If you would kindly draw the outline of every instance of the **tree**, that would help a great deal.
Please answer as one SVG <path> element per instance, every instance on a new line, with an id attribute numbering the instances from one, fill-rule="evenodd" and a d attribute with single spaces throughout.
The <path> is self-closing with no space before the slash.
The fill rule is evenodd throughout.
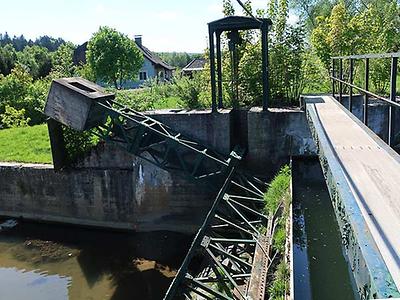
<path id="1" fill-rule="evenodd" d="M 326 17 L 319 17 L 317 26 L 313 31 L 311 37 L 312 44 L 315 49 L 317 54 L 324 64 L 327 70 L 329 70 L 332 56 L 374 53 L 397 52 L 400 48 L 400 18 L 399 20 L 400 9 L 398 3 L 394 1 L 378 0 L 373 3 L 367 3 L 370 1 L 364 0 L 362 8 L 358 12 L 353 10 L 356 5 L 350 6 L 343 0 L 341 0 L 332 10 L 330 16 Z M 388 86 L 390 62 L 389 60 L 371 60 L 370 71 L 370 78 L 375 91 L 383 93 Z M 363 72 L 362 69 L 355 65 L 355 78 Z M 344 65 L 346 75 L 348 72 L 348 64 Z"/>
<path id="2" fill-rule="evenodd" d="M 75 47 L 72 43 L 65 43 L 60 46 L 54 53 L 52 57 L 52 59 L 53 67 L 52 72 L 57 74 L 58 77 L 70 77 L 74 76 L 75 72 L 75 67 L 73 63 L 73 54 Z"/>
<path id="3" fill-rule="evenodd" d="M 39 46 L 47 48 L 50 52 L 54 52 L 55 51 L 62 45 L 66 43 L 62 38 L 57 38 L 50 37 L 45 35 L 40 37 L 35 40 L 34 44 Z"/>
<path id="4" fill-rule="evenodd" d="M 31 75 L 21 65 L 17 65 L 8 76 L 0 75 L 0 114 L 3 114 L 7 105 L 17 110 L 21 110 L 24 109 L 24 114 L 26 118 L 29 118 L 29 125 L 41 124 L 45 119 L 43 112 L 43 108 L 48 92 L 50 85 L 50 81 L 44 80 L 38 80 L 34 81 Z"/>
<path id="5" fill-rule="evenodd" d="M 26 46 L 23 51 L 17 53 L 19 63 L 26 67 L 34 79 L 42 78 L 48 75 L 52 68 L 52 63 L 51 56 L 49 52 L 46 48 L 34 45 L 35 46 Z"/>
<path id="6" fill-rule="evenodd" d="M 115 86 L 115 88 L 120 89 L 127 80 L 135 80 L 144 60 L 142 54 L 134 42 L 125 35 L 111 28 L 105 26 L 100 28 L 99 31 L 95 33 L 88 43 L 88 47 L 86 55 L 88 64 L 93 71 L 96 78 L 98 80 L 106 82 Z"/>
<path id="7" fill-rule="evenodd" d="M 15 50 L 12 45 L 8 44 L 3 47 L 0 47 L 0 74 L 6 75 L 10 74 L 12 69 L 15 67 L 17 60 L 17 55 Z"/>

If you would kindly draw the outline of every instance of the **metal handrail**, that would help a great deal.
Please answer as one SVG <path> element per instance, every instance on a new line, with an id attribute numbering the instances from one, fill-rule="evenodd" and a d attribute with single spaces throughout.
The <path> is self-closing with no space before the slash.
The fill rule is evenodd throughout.
<path id="1" fill-rule="evenodd" d="M 379 100 L 381 100 L 390 104 L 391 105 L 398 107 L 400 107 L 400 103 L 394 102 L 389 99 L 376 94 L 372 92 L 368 91 L 353 84 L 351 84 L 343 80 L 330 76 L 330 78 L 335 80 L 348 86 L 356 89 L 361 92 L 365 93 Z"/>
<path id="2" fill-rule="evenodd" d="M 332 57 L 332 73 L 330 77 L 332 80 L 332 93 L 334 98 L 336 96 L 335 89 L 335 83 L 339 82 L 339 102 L 342 103 L 343 95 L 343 84 L 349 88 L 349 99 L 348 108 L 350 112 L 352 112 L 353 102 L 353 88 L 364 94 L 363 124 L 368 125 L 368 110 L 369 96 L 383 101 L 389 105 L 388 134 L 387 143 L 392 147 L 394 143 L 395 111 L 395 107 L 400 107 L 400 103 L 396 102 L 396 85 L 397 73 L 398 59 L 400 56 L 400 52 L 395 53 L 371 54 L 360 55 L 340 56 Z M 389 98 L 378 95 L 369 90 L 369 65 L 370 59 L 387 59 L 391 58 L 390 86 L 390 94 Z M 365 64 L 365 70 L 364 87 L 356 86 L 353 81 L 354 65 L 354 60 L 364 60 Z M 343 60 L 349 60 L 349 69 L 348 80 L 350 81 L 343 80 Z M 336 76 L 335 61 L 339 60 L 339 78 Z"/>
<path id="3" fill-rule="evenodd" d="M 331 58 L 333 59 L 363 59 L 370 58 L 368 59 L 385 58 L 400 57 L 400 52 L 395 52 L 393 53 L 374 54 L 355 55 L 345 56 L 337 56 Z"/>

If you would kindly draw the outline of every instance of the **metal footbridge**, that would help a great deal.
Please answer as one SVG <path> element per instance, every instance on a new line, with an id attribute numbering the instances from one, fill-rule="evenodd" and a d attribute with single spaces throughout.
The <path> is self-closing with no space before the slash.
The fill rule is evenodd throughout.
<path id="1" fill-rule="evenodd" d="M 308 119 L 314 138 L 317 142 L 318 152 L 341 229 L 343 241 L 356 279 L 358 286 L 371 285 L 372 292 L 378 294 L 382 299 L 399 295 L 397 290 L 400 284 L 400 156 L 381 140 L 331 96 L 322 97 L 306 97 Z"/>
<path id="2" fill-rule="evenodd" d="M 150 117 L 121 105 L 114 101 L 114 95 L 105 93 L 99 86 L 80 78 L 65 78 L 53 81 L 45 108 L 45 114 L 57 122 L 80 131 L 89 130 L 102 139 L 118 145 L 130 153 L 148 161 L 165 170 L 177 172 L 191 180 L 210 180 L 210 183 L 221 187 L 181 266 L 164 299 L 264 299 L 266 275 L 271 262 L 270 249 L 274 218 L 263 214 L 264 203 L 263 196 L 266 186 L 262 181 L 239 170 L 239 165 L 244 152 L 236 148 L 228 157 L 220 154 L 184 136 L 156 120 Z M 55 134 L 60 133 L 53 124 L 51 128 Z"/>

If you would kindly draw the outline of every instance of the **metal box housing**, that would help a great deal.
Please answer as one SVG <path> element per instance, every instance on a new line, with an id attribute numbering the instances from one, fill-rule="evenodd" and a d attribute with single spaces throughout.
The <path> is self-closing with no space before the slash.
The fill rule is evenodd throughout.
<path id="1" fill-rule="evenodd" d="M 76 77 L 64 78 L 53 80 L 47 99 L 46 105 L 44 111 L 45 115 L 67 126 L 79 131 L 83 131 L 104 123 L 106 121 L 106 117 L 101 108 L 101 106 L 96 105 L 96 101 L 105 104 L 107 100 L 111 100 L 115 98 L 115 94 L 106 92 L 103 88 L 96 84 L 82 78 Z"/>

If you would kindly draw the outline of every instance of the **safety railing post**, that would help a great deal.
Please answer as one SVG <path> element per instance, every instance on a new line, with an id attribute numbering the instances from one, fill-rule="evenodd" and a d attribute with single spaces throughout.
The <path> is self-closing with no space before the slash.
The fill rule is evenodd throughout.
<path id="1" fill-rule="evenodd" d="M 396 57 L 392 57 L 391 64 L 390 88 L 390 101 L 395 102 L 396 102 L 396 94 L 397 72 L 398 58 Z M 388 143 L 391 147 L 392 146 L 394 145 L 395 123 L 395 119 L 396 107 L 395 107 L 391 104 L 390 103 L 389 110 L 389 118 Z"/>
<path id="2" fill-rule="evenodd" d="M 349 77 L 349 82 L 352 86 L 353 82 L 353 77 L 354 61 L 351 57 L 350 59 Z M 351 86 L 349 86 L 349 108 L 348 108 L 350 112 L 352 112 L 353 102 L 353 87 Z"/>
<path id="3" fill-rule="evenodd" d="M 339 82 L 339 101 L 342 105 L 343 99 L 343 84 L 340 80 Z M 343 61 L 341 57 L 339 60 L 339 79 L 342 80 L 343 80 Z"/>
<path id="4" fill-rule="evenodd" d="M 335 59 L 332 59 L 332 95 L 335 99 L 335 78 L 334 80 L 335 76 Z"/>
<path id="5" fill-rule="evenodd" d="M 369 103 L 368 98 L 369 97 L 368 93 L 365 93 L 364 96 L 364 105 L 363 116 L 363 120 L 364 124 L 368 126 L 368 107 Z M 364 81 L 365 86 L 364 86 L 366 91 L 370 90 L 369 89 L 369 58 L 366 58 L 365 61 L 365 83 Z"/>

